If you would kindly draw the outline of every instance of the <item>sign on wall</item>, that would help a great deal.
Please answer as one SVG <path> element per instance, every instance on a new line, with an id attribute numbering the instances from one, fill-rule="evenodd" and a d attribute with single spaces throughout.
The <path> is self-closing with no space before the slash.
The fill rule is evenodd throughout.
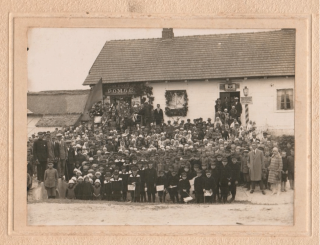
<path id="1" fill-rule="evenodd" d="M 105 96 L 108 95 L 130 95 L 135 94 L 134 88 L 133 85 L 131 85 L 127 83 L 123 84 L 104 84 L 103 87 L 103 93 Z"/>
<path id="2" fill-rule="evenodd" d="M 220 90 L 224 90 L 226 92 L 236 92 L 238 88 L 239 89 L 240 88 L 240 84 L 238 83 L 222 83 L 224 84 L 220 84 Z"/>
<path id="3" fill-rule="evenodd" d="M 241 97 L 240 99 L 240 103 L 243 104 L 252 104 L 253 103 L 252 100 L 252 96 L 247 96 L 249 97 Z"/>

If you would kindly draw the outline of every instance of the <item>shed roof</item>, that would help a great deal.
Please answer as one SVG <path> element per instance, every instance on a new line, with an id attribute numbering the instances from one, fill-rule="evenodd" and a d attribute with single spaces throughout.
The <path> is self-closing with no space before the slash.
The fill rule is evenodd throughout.
<path id="1" fill-rule="evenodd" d="M 34 114 L 53 115 L 78 114 L 82 114 L 84 110 L 90 90 L 66 90 L 62 91 L 52 91 L 32 92 L 28 92 L 27 99 L 27 106 L 28 110 L 33 112 Z"/>
<path id="2" fill-rule="evenodd" d="M 91 68 L 88 75 L 83 84 L 84 85 L 96 84 L 101 77 L 103 83 L 139 82 L 148 81 L 159 81 L 209 79 L 241 77 L 274 76 L 290 76 L 295 75 L 295 30 L 291 29 L 283 29 L 283 30 L 264 32 L 242 33 L 222 34 L 175 37 L 171 39 L 164 39 L 160 38 L 148 39 L 115 40 L 106 42 Z"/>
<path id="3" fill-rule="evenodd" d="M 77 122 L 81 116 L 81 114 L 71 114 L 69 115 L 46 115 L 44 116 L 37 122 L 36 127 L 56 127 L 71 126 L 77 123 Z"/>

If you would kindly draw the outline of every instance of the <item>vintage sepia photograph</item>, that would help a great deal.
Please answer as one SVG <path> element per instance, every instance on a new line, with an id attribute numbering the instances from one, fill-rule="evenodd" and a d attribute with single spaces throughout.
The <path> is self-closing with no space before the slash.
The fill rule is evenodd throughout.
<path id="1" fill-rule="evenodd" d="M 32 28 L 28 30 L 27 158 L 27 226 L 94 225 L 163 225 L 294 226 L 295 166 L 295 104 L 296 30 L 287 28 L 279 29 L 184 29 L 166 27 L 162 28 Z"/>

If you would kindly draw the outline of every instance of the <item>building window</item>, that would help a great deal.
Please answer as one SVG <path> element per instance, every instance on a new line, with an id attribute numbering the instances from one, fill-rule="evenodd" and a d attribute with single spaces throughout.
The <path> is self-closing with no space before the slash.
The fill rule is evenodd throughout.
<path id="1" fill-rule="evenodd" d="M 281 89 L 277 90 L 277 110 L 293 110 L 293 104 L 294 106 L 293 99 L 293 89 Z"/>

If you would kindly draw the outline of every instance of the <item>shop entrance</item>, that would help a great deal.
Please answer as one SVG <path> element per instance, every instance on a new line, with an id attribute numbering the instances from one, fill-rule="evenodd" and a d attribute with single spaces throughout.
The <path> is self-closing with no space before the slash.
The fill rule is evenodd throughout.
<path id="1" fill-rule="evenodd" d="M 230 105 L 234 104 L 235 101 L 234 98 L 237 97 L 239 98 L 239 102 L 240 100 L 240 92 L 220 92 L 220 98 L 222 103 L 224 102 L 227 97 L 227 101 Z"/>
<path id="2" fill-rule="evenodd" d="M 237 97 L 238 97 L 240 102 L 240 92 L 220 92 L 220 97 L 222 106 L 225 102 L 226 98 L 227 98 L 228 107 L 229 111 L 232 104 L 233 105 L 235 100 L 233 99 Z"/>

